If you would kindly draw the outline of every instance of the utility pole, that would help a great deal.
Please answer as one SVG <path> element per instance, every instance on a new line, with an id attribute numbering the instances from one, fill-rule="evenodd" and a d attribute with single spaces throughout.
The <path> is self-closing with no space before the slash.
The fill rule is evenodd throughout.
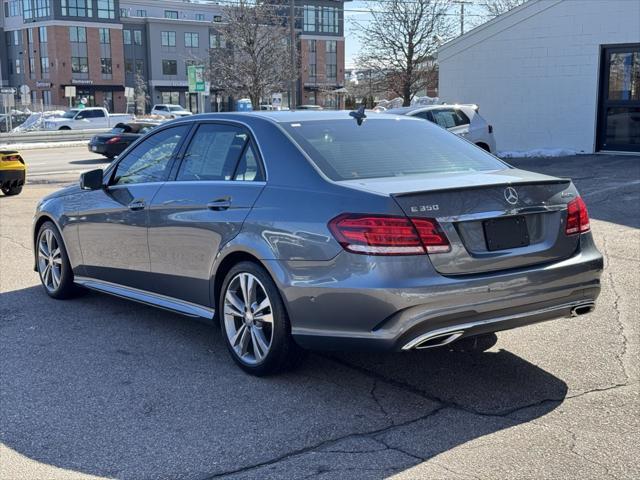
<path id="1" fill-rule="evenodd" d="M 290 0 L 290 19 L 289 23 L 290 29 L 290 35 L 291 67 L 293 72 L 297 72 L 296 65 L 296 53 L 295 55 L 296 48 L 295 25 L 295 0 Z M 297 74 L 291 80 L 290 84 L 289 105 L 289 109 L 294 109 L 297 103 L 296 88 Z"/>
<path id="2" fill-rule="evenodd" d="M 460 35 L 464 35 L 464 21 L 465 9 L 465 5 L 469 4 L 473 3 L 472 2 L 464 0 L 458 0 L 453 3 L 456 3 L 460 5 Z"/>

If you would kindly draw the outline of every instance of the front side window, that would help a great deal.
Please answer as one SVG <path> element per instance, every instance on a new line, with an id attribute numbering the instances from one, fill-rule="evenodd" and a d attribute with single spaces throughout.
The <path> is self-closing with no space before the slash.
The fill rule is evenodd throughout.
<path id="1" fill-rule="evenodd" d="M 414 176 L 427 176 L 440 173 L 489 171 L 507 168 L 505 164 L 481 149 L 450 133 L 427 122 L 402 117 L 389 119 L 375 118 L 365 119 L 360 127 L 354 119 L 336 120 L 320 120 L 281 124 L 324 174 L 335 181 L 357 179 Z"/>
<path id="2" fill-rule="evenodd" d="M 177 151 L 181 141 L 188 131 L 189 126 L 183 125 L 166 129 L 147 138 L 124 157 L 117 166 L 111 181 L 112 185 L 132 184 L 164 181 L 168 173 L 171 160 Z"/>
<path id="3" fill-rule="evenodd" d="M 228 181 L 234 179 L 261 179 L 256 156 L 253 152 L 247 154 L 247 150 L 251 147 L 248 133 L 240 128 L 233 126 L 214 124 L 204 124 L 199 127 L 188 148 L 176 179 L 180 181 Z"/>

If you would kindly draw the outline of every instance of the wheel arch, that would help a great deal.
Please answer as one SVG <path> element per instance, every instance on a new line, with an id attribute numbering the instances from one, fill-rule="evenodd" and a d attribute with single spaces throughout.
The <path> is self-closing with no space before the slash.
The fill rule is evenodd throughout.
<path id="1" fill-rule="evenodd" d="M 475 145 L 481 148 L 490 153 L 491 153 L 491 150 L 488 144 L 482 141 L 478 141 L 480 142 L 476 142 Z"/>
<path id="2" fill-rule="evenodd" d="M 43 213 L 36 219 L 33 225 L 32 238 L 33 254 L 34 256 L 33 261 L 33 265 L 34 271 L 37 271 L 37 240 L 38 234 L 42 225 L 48 221 L 54 224 L 54 225 L 62 237 L 62 231 L 60 227 L 53 217 L 47 213 Z"/>

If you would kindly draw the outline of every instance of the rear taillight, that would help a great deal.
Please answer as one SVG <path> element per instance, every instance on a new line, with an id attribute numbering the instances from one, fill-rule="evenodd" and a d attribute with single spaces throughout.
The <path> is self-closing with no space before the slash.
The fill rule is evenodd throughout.
<path id="1" fill-rule="evenodd" d="M 329 229 L 344 249 L 353 253 L 373 255 L 410 255 L 447 252 L 451 249 L 448 240 L 440 228 L 436 220 L 430 219 L 410 219 L 406 217 L 385 216 L 380 215 L 344 214 L 335 218 L 329 222 Z"/>
<path id="2" fill-rule="evenodd" d="M 569 235 L 586 232 L 590 230 L 590 222 L 586 206 L 582 198 L 578 197 L 567 204 L 567 219 L 565 233 Z"/>
<path id="3" fill-rule="evenodd" d="M 113 144 L 119 142 L 121 139 L 121 137 L 114 137 L 104 142 L 107 144 Z"/>

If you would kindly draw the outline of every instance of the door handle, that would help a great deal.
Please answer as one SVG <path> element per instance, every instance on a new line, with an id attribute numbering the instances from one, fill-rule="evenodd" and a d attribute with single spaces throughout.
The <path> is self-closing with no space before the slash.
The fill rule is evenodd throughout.
<path id="1" fill-rule="evenodd" d="M 128 204 L 128 208 L 133 211 L 141 210 L 145 208 L 145 204 L 144 200 L 135 200 Z"/>
<path id="2" fill-rule="evenodd" d="M 230 208 L 231 204 L 231 200 L 230 196 L 225 198 L 221 198 L 208 203 L 207 204 L 207 208 L 211 210 L 218 211 L 226 210 Z"/>

